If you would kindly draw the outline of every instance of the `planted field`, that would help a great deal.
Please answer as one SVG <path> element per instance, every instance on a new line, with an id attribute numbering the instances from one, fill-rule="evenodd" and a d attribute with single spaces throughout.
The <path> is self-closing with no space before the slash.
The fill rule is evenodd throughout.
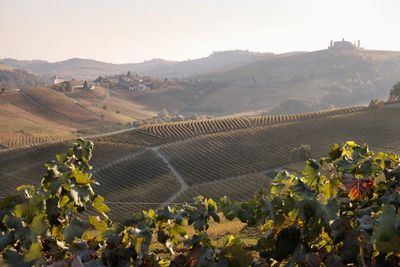
<path id="1" fill-rule="evenodd" d="M 250 197 L 252 193 L 268 184 L 268 178 L 258 174 L 292 162 L 290 151 L 304 143 L 310 145 L 313 158 L 327 154 L 327 147 L 336 142 L 340 143 L 350 139 L 361 143 L 366 142 L 375 147 L 386 147 L 400 142 L 398 133 L 400 129 L 400 109 L 382 109 L 374 111 L 352 112 L 336 116 L 314 115 L 314 119 L 297 118 L 293 123 L 279 123 L 288 121 L 282 115 L 280 119 L 263 120 L 259 117 L 244 117 L 251 126 L 245 128 L 195 136 L 186 140 L 175 140 L 145 131 L 141 128 L 111 135 L 93 138 L 95 145 L 93 158 L 91 163 L 94 167 L 95 177 L 101 184 L 96 190 L 105 197 L 114 212 L 112 216 L 116 217 L 137 210 L 157 207 L 166 201 L 191 201 L 194 196 L 201 194 L 207 197 L 217 198 L 226 195 L 240 201 Z M 58 143 L 0 152 L 0 178 L 5 185 L 0 191 L 0 196 L 13 192 L 15 187 L 20 184 L 38 183 L 43 172 L 42 164 L 46 161 L 54 158 L 55 154 L 65 151 L 66 143 Z M 188 188 L 179 195 L 175 195 L 181 188 L 185 188 L 174 175 L 167 163 L 187 182 Z M 156 148 L 165 157 L 165 161 L 150 148 Z M 222 126 L 214 131 L 226 129 Z M 269 124 L 256 127 L 255 124 Z"/>
<path id="2" fill-rule="evenodd" d="M 100 118 L 94 113 L 73 102 L 71 99 L 64 95 L 56 92 L 50 89 L 33 89 L 31 90 L 27 90 L 23 92 L 30 100 L 46 107 L 61 116 L 74 122 L 82 123 L 86 123 L 96 121 Z M 51 95 L 51 97 L 48 96 Z"/>
<path id="3" fill-rule="evenodd" d="M 0 145 L 5 148 L 12 148 L 30 145 L 46 144 L 51 143 L 62 142 L 60 141 L 71 139 L 73 135 L 59 136 L 35 136 L 23 135 L 21 136 L 17 136 L 13 138 L 0 138 Z"/>
<path id="4" fill-rule="evenodd" d="M 155 152 L 150 150 L 142 153 L 137 156 L 116 164 L 111 167 L 95 173 L 94 177 L 101 185 L 95 186 L 94 190 L 105 197 L 110 207 L 113 212 L 113 216 L 125 216 L 135 211 L 158 207 L 172 195 L 179 190 L 180 186 L 174 175 L 173 175 L 165 162 L 157 156 Z"/>
<path id="5" fill-rule="evenodd" d="M 38 184 L 46 170 L 43 165 L 46 162 L 54 159 L 56 154 L 64 153 L 68 145 L 68 141 L 63 143 L 49 144 L 26 148 L 0 152 L 0 179 L 3 185 L 0 191 L 0 196 L 5 196 L 14 193 L 17 185 L 26 184 Z M 95 170 L 105 166 L 116 160 L 122 159 L 140 150 L 136 147 L 131 145 L 121 144 L 114 144 L 97 142 L 95 146 L 94 153 L 91 163 Z"/>
<path id="6" fill-rule="evenodd" d="M 225 196 L 237 201 L 245 201 L 249 199 L 257 192 L 261 189 L 267 189 L 271 180 L 270 178 L 263 174 L 254 174 L 252 175 L 245 175 L 241 176 L 213 182 L 208 182 L 190 187 L 190 188 L 185 191 L 177 198 L 176 202 L 186 202 L 191 203 L 195 197 L 201 195 L 208 198 L 212 198 L 217 201 L 220 197 Z"/>
<path id="7" fill-rule="evenodd" d="M 131 130 L 133 131 L 128 131 L 116 134 L 95 138 L 92 140 L 96 141 L 99 141 L 119 143 L 129 144 L 143 147 L 146 146 L 154 146 L 159 145 L 166 142 L 165 138 L 151 134 L 141 130 Z"/>
<path id="8" fill-rule="evenodd" d="M 367 107 L 355 107 L 331 110 L 298 114 L 284 115 L 254 116 L 236 117 L 217 119 L 198 120 L 177 122 L 158 124 L 149 125 L 141 127 L 141 130 L 157 136 L 160 136 L 169 140 L 180 140 L 190 138 L 196 136 L 227 131 L 253 127 L 266 126 L 299 121 L 332 116 L 349 114 L 359 112 L 365 110 Z"/>
<path id="9" fill-rule="evenodd" d="M 325 147 L 329 147 L 334 143 L 341 143 L 347 140 L 354 140 L 360 143 L 366 142 L 374 146 L 381 146 L 390 142 L 395 142 L 399 140 L 400 120 L 400 110 L 380 110 L 373 112 L 363 112 L 333 117 L 310 120 L 287 124 L 244 129 L 209 135 L 167 145 L 161 148 L 162 153 L 168 158 L 171 164 L 184 178 L 189 185 L 194 185 L 210 181 L 219 180 L 239 175 L 258 172 L 281 166 L 291 161 L 290 150 L 304 144 L 311 145 L 312 157 L 318 157 L 327 152 Z"/>

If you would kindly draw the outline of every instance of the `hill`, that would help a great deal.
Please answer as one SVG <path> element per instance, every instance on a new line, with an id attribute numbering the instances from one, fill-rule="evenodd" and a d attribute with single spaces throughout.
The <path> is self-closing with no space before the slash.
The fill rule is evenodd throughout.
<path id="1" fill-rule="evenodd" d="M 92 139 L 96 145 L 93 162 L 95 178 L 101 183 L 95 190 L 105 196 L 114 213 L 113 217 L 124 216 L 133 210 L 159 206 L 167 202 L 187 201 L 199 194 L 216 198 L 226 194 L 237 200 L 244 200 L 253 192 L 269 183 L 265 174 L 297 160 L 291 157 L 291 149 L 307 143 L 311 148 L 311 156 L 317 158 L 327 153 L 326 149 L 336 142 L 341 143 L 353 138 L 360 143 L 368 142 L 373 148 L 389 147 L 400 144 L 397 133 L 400 129 L 400 110 L 393 108 L 373 110 L 361 108 L 327 111 L 293 116 L 272 116 L 242 117 L 205 121 L 197 124 L 193 121 L 146 126 L 130 131 Z M 12 191 L 16 184 L 34 183 L 43 171 L 42 162 L 51 159 L 56 152 L 65 149 L 67 143 L 57 143 L 16 150 L 0 151 L 0 173 L 5 185 L 0 192 L 0 196 Z"/>
<path id="2" fill-rule="evenodd" d="M 0 142 L 3 146 L 11 147 L 36 143 L 40 143 L 47 140 L 55 140 L 74 137 L 79 132 L 86 129 L 97 128 L 102 132 L 120 126 L 129 124 L 136 120 L 140 120 L 152 117 L 157 114 L 156 111 L 149 110 L 141 105 L 132 101 L 126 100 L 117 96 L 110 95 L 106 89 L 97 86 L 94 90 L 75 89 L 73 92 L 58 92 L 49 88 L 38 88 L 11 90 L 0 93 Z"/>
<path id="3" fill-rule="evenodd" d="M 27 87 L 34 87 L 39 86 L 44 84 L 45 82 L 42 78 L 38 76 L 19 69 L 14 69 L 8 66 L 0 64 L 0 88 L 9 89 L 13 89 Z"/>
<path id="4" fill-rule="evenodd" d="M 208 85 L 188 87 L 184 90 L 164 92 L 159 92 L 150 96 L 140 96 L 141 100 L 151 105 L 152 98 L 164 99 L 168 102 L 176 101 L 183 103 L 183 111 L 189 113 L 226 115 L 238 113 L 255 112 L 294 113 L 338 107 L 366 104 L 373 98 L 386 99 L 393 84 L 397 82 L 400 76 L 400 53 L 387 51 L 357 50 L 342 51 L 323 50 L 319 51 L 270 56 L 252 63 L 222 72 L 196 76 L 194 80 L 207 81 Z"/>
<path id="5" fill-rule="evenodd" d="M 6 59 L 0 60 L 0 64 L 28 71 L 40 75 L 49 77 L 55 75 L 66 78 L 87 79 L 94 79 L 100 76 L 114 75 L 131 71 L 143 75 L 147 75 L 159 77 L 186 77 L 194 75 L 201 75 L 213 72 L 223 71 L 259 60 L 270 54 L 264 54 L 245 51 L 226 51 L 224 52 L 218 52 L 214 53 L 208 57 L 180 62 L 174 61 L 169 61 L 161 59 L 154 59 L 140 63 L 118 64 L 109 63 L 88 59 L 73 58 L 68 60 L 51 63 L 46 61 L 36 60 L 28 61 L 24 60 Z"/>

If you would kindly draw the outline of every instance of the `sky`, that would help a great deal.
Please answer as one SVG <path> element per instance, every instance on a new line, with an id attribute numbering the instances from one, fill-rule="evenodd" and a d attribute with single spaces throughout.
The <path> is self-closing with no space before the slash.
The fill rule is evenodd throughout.
<path id="1" fill-rule="evenodd" d="M 33 59 L 40 59 L 54 62 L 76 57 L 93 59 L 116 63 L 132 63 L 157 58 L 172 60 L 184 60 L 204 57 L 215 51 L 239 49 L 261 52 L 283 53 L 293 51 L 311 51 L 325 49 L 331 40 L 361 40 L 361 46 L 368 49 L 391 50 L 400 50 L 400 17 L 400 1 L 396 0 L 197 0 L 0 0 L 0 58 Z"/>

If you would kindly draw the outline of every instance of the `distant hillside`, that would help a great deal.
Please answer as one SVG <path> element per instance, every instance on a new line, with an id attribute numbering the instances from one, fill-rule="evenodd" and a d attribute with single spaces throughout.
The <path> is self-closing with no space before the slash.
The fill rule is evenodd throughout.
<path id="1" fill-rule="evenodd" d="M 216 52 L 209 56 L 204 58 L 180 62 L 163 60 L 164 59 L 155 59 L 141 63 L 123 64 L 114 64 L 88 59 L 73 58 L 63 61 L 52 63 L 45 61 L 37 60 L 27 61 L 23 61 L 12 59 L 6 59 L 0 60 L 0 64 L 24 70 L 44 76 L 50 76 L 57 75 L 65 78 L 88 79 L 93 79 L 102 76 L 113 75 L 129 71 L 137 73 L 141 75 L 145 75 L 161 77 L 186 77 L 194 75 L 202 75 L 214 72 L 219 72 L 224 71 L 260 60 L 273 54 L 254 53 L 254 52 L 236 50 L 234 51 Z"/>
<path id="2" fill-rule="evenodd" d="M 229 91 L 234 92 L 246 90 L 249 103 L 252 109 L 265 107 L 272 102 L 277 104 L 291 98 L 295 98 L 320 102 L 325 105 L 344 106 L 365 103 L 372 98 L 387 98 L 390 87 L 400 79 L 400 52 L 394 52 L 361 50 L 337 51 L 323 50 L 314 52 L 297 54 L 283 57 L 275 57 L 233 69 L 223 73 L 205 77 L 209 79 L 221 80 L 231 83 L 229 87 L 217 93 L 223 94 Z"/>
<path id="3" fill-rule="evenodd" d="M 29 73 L 25 71 L 16 69 L 14 71 L 12 68 L 2 65 L 0 65 L 0 88 L 11 89 L 19 88 L 24 87 L 31 87 L 38 86 L 44 84 L 44 82 L 42 78 L 33 74 Z"/>
<path id="4" fill-rule="evenodd" d="M 127 97 L 152 108 L 164 108 L 171 112 L 191 114 L 226 115 L 249 112 L 294 113 L 338 107 L 366 104 L 373 98 L 387 99 L 389 91 L 393 84 L 400 80 L 400 52 L 363 50 L 324 50 L 312 52 L 299 52 L 276 55 L 262 55 L 254 62 L 230 69 L 226 71 L 217 71 L 207 74 L 193 76 L 182 90 L 161 91 Z M 228 57 L 229 53 L 216 54 L 197 61 L 188 62 L 193 66 L 196 62 L 200 65 L 212 62 L 214 57 Z"/>
<path id="5" fill-rule="evenodd" d="M 202 75 L 217 72 L 221 72 L 262 60 L 274 56 L 270 53 L 259 53 L 237 50 L 232 51 L 213 52 L 210 56 L 198 59 L 190 60 L 168 65 L 150 70 L 144 73 L 152 76 L 167 77 L 188 77 L 196 75 Z"/>

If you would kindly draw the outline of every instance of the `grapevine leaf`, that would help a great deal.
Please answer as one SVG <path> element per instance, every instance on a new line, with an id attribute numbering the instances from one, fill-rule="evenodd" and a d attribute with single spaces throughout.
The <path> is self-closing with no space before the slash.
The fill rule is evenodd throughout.
<path id="1" fill-rule="evenodd" d="M 101 220 L 100 219 L 99 217 L 95 216 L 89 216 L 89 221 L 90 223 L 95 229 L 101 231 L 99 232 L 104 232 L 107 228 L 107 223 Z"/>
<path id="2" fill-rule="evenodd" d="M 84 230 L 83 231 L 83 226 L 82 222 L 76 219 L 73 219 L 68 225 L 65 229 L 63 233 L 65 241 L 70 243 L 71 242 L 76 238 L 80 238 L 83 234 Z"/>
<path id="3" fill-rule="evenodd" d="M 44 234 L 47 230 L 48 228 L 48 224 L 44 214 L 40 214 L 40 215 L 35 216 L 32 221 L 31 229 L 33 234 L 36 235 L 40 235 Z"/>
<path id="4" fill-rule="evenodd" d="M 41 252 L 42 248 L 39 242 L 33 242 L 26 254 L 24 256 L 25 261 L 29 262 L 37 260 L 41 258 L 42 257 L 42 253 Z"/>
<path id="5" fill-rule="evenodd" d="M 98 212 L 102 213 L 106 213 L 110 211 L 109 207 L 105 204 L 104 203 L 104 199 L 103 197 L 98 195 L 99 196 L 96 196 L 93 202 L 93 206 Z"/>
<path id="6" fill-rule="evenodd" d="M 10 232 L 4 234 L 0 234 L 0 252 L 1 252 L 9 245 L 10 245 L 13 240 L 13 234 Z"/>
<path id="7" fill-rule="evenodd" d="M 400 221 L 398 216 L 396 213 L 395 207 L 391 205 L 386 205 L 383 207 L 383 211 L 379 218 L 376 221 L 374 232 L 374 237 L 375 243 L 379 252 L 384 254 L 393 252 L 394 253 L 398 253 L 400 250 L 400 246 L 397 244 L 400 244 L 400 230 L 398 226 Z"/>
<path id="8" fill-rule="evenodd" d="M 336 159 L 340 158 L 341 154 L 342 156 L 342 151 L 341 147 L 337 144 L 334 144 L 330 151 L 329 155 L 332 160 L 336 160 Z"/>
<path id="9" fill-rule="evenodd" d="M 73 172 L 73 176 L 75 177 L 76 183 L 81 185 L 85 185 L 90 183 L 90 175 L 89 173 L 79 172 L 76 168 Z"/>
<path id="10" fill-rule="evenodd" d="M 246 251 L 239 245 L 233 245 L 224 248 L 221 253 L 222 259 L 225 259 L 228 265 L 226 266 L 231 267 L 248 267 L 252 265 L 253 259 L 251 255 L 251 254 Z"/>
<path id="11" fill-rule="evenodd" d="M 70 200 L 70 198 L 66 195 L 62 196 L 62 197 L 59 202 L 59 205 L 57 205 L 61 208 L 65 206 Z"/>

